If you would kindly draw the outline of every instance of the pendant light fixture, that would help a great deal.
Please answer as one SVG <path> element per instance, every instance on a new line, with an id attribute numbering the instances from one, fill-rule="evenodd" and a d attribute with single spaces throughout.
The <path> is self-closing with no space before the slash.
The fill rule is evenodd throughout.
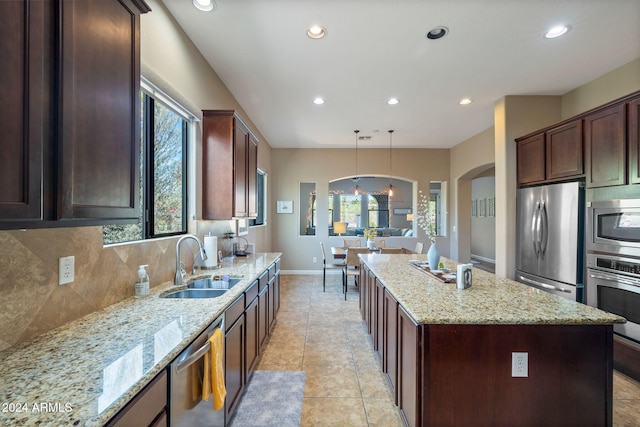
<path id="1" fill-rule="evenodd" d="M 358 184 L 359 180 L 358 171 L 358 136 L 359 130 L 354 130 L 355 136 L 355 167 L 356 171 L 355 178 L 354 176 L 353 180 L 355 183 L 355 189 L 354 193 L 355 195 L 359 195 L 359 191 Z"/>
<path id="2" fill-rule="evenodd" d="M 390 138 L 389 147 L 389 187 L 388 191 L 389 201 L 391 201 L 391 197 L 393 196 L 392 175 L 392 135 L 394 131 L 395 130 L 388 130 Z"/>

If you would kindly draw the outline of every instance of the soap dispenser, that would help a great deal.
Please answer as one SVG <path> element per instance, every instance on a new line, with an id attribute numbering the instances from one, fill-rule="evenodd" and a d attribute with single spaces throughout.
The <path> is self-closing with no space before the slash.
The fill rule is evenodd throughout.
<path id="1" fill-rule="evenodd" d="M 145 269 L 149 265 L 140 265 L 138 272 L 139 279 L 135 284 L 135 297 L 140 298 L 144 297 L 149 294 L 149 275 Z"/>

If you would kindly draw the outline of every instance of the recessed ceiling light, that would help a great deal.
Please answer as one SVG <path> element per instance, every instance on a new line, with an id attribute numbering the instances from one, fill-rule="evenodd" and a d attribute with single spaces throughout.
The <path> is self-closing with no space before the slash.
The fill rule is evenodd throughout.
<path id="1" fill-rule="evenodd" d="M 567 33 L 571 28 L 571 26 L 567 25 L 560 25 L 552 28 L 545 34 L 545 38 L 546 38 L 550 39 L 559 37 Z"/>
<path id="2" fill-rule="evenodd" d="M 193 5 L 198 9 L 206 12 L 214 10 L 216 5 L 214 0 L 192 0 Z"/>
<path id="3" fill-rule="evenodd" d="M 397 105 L 400 101 L 396 98 L 390 98 L 387 102 L 387 104 L 392 105 Z"/>
<path id="4" fill-rule="evenodd" d="M 318 25 L 312 25 L 307 31 L 307 36 L 313 39 L 318 39 L 323 38 L 326 34 L 326 29 Z"/>
<path id="5" fill-rule="evenodd" d="M 321 105 L 325 103 L 325 101 L 324 99 L 320 97 L 316 97 L 313 101 L 313 103 L 317 105 Z"/>
<path id="6" fill-rule="evenodd" d="M 473 101 L 472 99 L 468 98 L 464 98 L 459 101 L 460 106 L 461 105 L 468 105 L 472 103 Z"/>
<path id="7" fill-rule="evenodd" d="M 448 34 L 449 30 L 447 27 L 442 26 L 438 26 L 427 32 L 425 35 L 426 38 L 432 40 L 436 40 L 441 38 Z"/>

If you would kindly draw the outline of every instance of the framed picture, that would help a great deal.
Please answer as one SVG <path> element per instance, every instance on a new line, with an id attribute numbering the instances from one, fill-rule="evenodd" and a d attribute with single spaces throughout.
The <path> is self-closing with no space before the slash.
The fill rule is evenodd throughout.
<path id="1" fill-rule="evenodd" d="M 492 197 L 487 199 L 487 216 L 490 217 L 495 217 L 495 197 Z"/>
<path id="2" fill-rule="evenodd" d="M 477 217 L 477 199 L 473 199 L 471 202 L 471 216 L 473 217 Z"/>
<path id="3" fill-rule="evenodd" d="M 279 213 L 293 213 L 293 201 L 289 200 L 287 201 L 277 201 L 277 208 L 276 212 Z"/>
<path id="4" fill-rule="evenodd" d="M 486 217 L 486 199 L 484 198 L 480 199 L 479 198 L 478 209 L 478 217 Z"/>

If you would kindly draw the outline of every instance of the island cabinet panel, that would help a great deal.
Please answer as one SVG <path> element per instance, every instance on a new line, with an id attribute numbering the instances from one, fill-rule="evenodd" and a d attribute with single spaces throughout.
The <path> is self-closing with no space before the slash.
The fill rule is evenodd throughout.
<path id="1" fill-rule="evenodd" d="M 374 349 L 378 354 L 382 365 L 383 361 L 384 347 L 383 339 L 384 335 L 385 314 L 384 309 L 384 287 L 377 278 L 373 289 L 374 293 L 373 308 L 375 314 L 373 317 L 374 322 L 373 333 L 373 339 Z"/>
<path id="2" fill-rule="evenodd" d="M 383 372 L 385 373 L 390 386 L 394 401 L 397 405 L 398 364 L 398 302 L 385 288 L 384 293 L 384 319 L 385 323 L 384 328 L 384 338 L 383 336 L 384 350 L 382 363 L 383 365 Z"/>
<path id="3" fill-rule="evenodd" d="M 582 131 L 582 120 L 580 119 L 574 121 L 550 130 L 546 132 L 546 180 L 565 178 L 583 174 L 583 154 Z"/>
<path id="4" fill-rule="evenodd" d="M 545 136 L 543 132 L 518 141 L 517 146 L 517 163 L 518 185 L 525 185 L 538 183 L 545 181 Z"/>
<path id="5" fill-rule="evenodd" d="M 366 264 L 362 263 L 360 265 L 360 274 L 358 282 L 362 284 L 359 288 L 359 306 L 361 314 L 363 321 L 367 322 L 366 307 L 367 309 L 367 300 L 368 296 L 366 282 L 367 284 L 368 276 L 370 271 Z"/>
<path id="6" fill-rule="evenodd" d="M 425 325 L 424 379 L 427 389 L 423 397 L 425 419 L 422 425 L 431 426 L 584 426 L 610 426 L 612 422 L 612 402 L 608 397 L 612 396 L 612 325 Z M 512 352 L 528 352 L 528 377 L 512 377 Z"/>
<path id="7" fill-rule="evenodd" d="M 258 143 L 257 139 L 236 113 L 232 110 L 203 110 L 203 171 L 202 218 L 212 220 L 226 220 L 234 218 L 255 218 L 257 214 L 256 186 L 257 182 L 257 157 Z"/>
<path id="8" fill-rule="evenodd" d="M 626 127 L 625 104 L 621 103 L 585 116 L 584 121 L 584 128 L 586 171 L 586 184 L 587 188 L 621 185 L 626 184 Z"/>
<path id="9" fill-rule="evenodd" d="M 422 381 L 421 374 L 421 355 L 420 351 L 421 335 L 421 327 L 417 325 L 406 311 L 400 306 L 398 312 L 398 378 L 397 405 L 400 410 L 406 424 L 411 427 L 422 426 L 421 402 L 428 398 L 421 390 Z M 457 399 L 452 398 L 453 394 L 447 397 L 452 401 L 457 401 Z M 432 424 L 436 426 L 445 424 Z"/>
<path id="10" fill-rule="evenodd" d="M 636 97 L 628 103 L 628 134 L 629 178 L 629 183 L 634 184 L 640 184 L 640 97 Z"/>
<path id="11" fill-rule="evenodd" d="M 367 277 L 367 281 L 365 285 L 367 288 L 367 325 L 368 333 L 372 336 L 374 347 L 376 344 L 374 334 L 376 334 L 376 276 L 370 273 Z"/>

